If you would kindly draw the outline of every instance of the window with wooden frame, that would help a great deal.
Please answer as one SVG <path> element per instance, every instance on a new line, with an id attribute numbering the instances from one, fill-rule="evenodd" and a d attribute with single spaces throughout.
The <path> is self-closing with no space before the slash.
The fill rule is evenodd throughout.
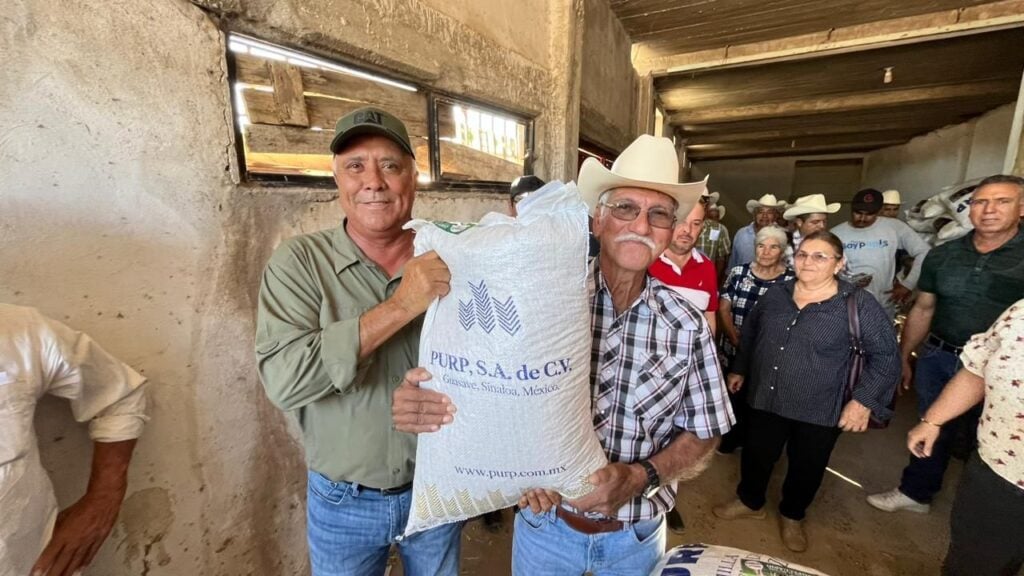
<path id="1" fill-rule="evenodd" d="M 228 36 L 231 82 L 241 163 L 248 179 L 276 181 L 328 181 L 332 174 L 329 146 L 337 120 L 356 108 L 372 105 L 392 113 L 405 123 L 416 157 L 420 188 L 506 188 L 508 183 L 527 172 L 532 154 L 533 121 L 528 118 L 447 95 L 436 94 L 419 86 L 231 32 Z"/>

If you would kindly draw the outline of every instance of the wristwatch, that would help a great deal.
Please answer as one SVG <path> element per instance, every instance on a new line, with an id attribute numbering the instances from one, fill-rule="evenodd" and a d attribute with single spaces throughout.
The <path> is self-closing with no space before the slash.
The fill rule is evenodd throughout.
<path id="1" fill-rule="evenodd" d="M 656 492 L 660 489 L 660 477 L 655 467 L 648 460 L 645 460 L 638 462 L 645 470 L 647 477 L 647 483 L 643 492 L 643 496 L 647 498 L 652 498 Z"/>

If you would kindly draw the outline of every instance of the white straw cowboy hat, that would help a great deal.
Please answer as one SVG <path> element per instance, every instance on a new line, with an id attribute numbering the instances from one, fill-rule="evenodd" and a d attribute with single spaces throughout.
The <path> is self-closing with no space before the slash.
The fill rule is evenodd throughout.
<path id="1" fill-rule="evenodd" d="M 785 212 L 783 217 L 787 220 L 791 218 L 808 214 L 822 213 L 833 214 L 839 211 L 841 207 L 841 203 L 830 203 L 826 204 L 826 197 L 822 194 L 811 194 L 811 195 L 800 197 Z"/>
<path id="2" fill-rule="evenodd" d="M 898 190 L 893 189 L 882 192 L 883 200 L 883 204 L 902 205 L 900 194 Z"/>
<path id="3" fill-rule="evenodd" d="M 689 183 L 678 183 L 679 168 L 678 157 L 675 147 L 670 139 L 645 135 L 641 135 L 622 151 L 609 171 L 596 158 L 587 158 L 582 165 L 578 179 L 578 188 L 583 199 L 591 209 L 596 208 L 601 194 L 608 190 L 621 187 L 643 188 L 660 192 L 674 199 L 677 203 L 676 215 L 681 218 L 685 217 L 706 191 L 707 178 L 701 181 Z"/>
<path id="4" fill-rule="evenodd" d="M 748 212 L 753 213 L 757 210 L 755 209 L 762 207 L 780 209 L 784 209 L 786 203 L 783 201 L 777 200 L 773 194 L 766 194 L 756 200 L 749 200 L 746 205 Z"/>

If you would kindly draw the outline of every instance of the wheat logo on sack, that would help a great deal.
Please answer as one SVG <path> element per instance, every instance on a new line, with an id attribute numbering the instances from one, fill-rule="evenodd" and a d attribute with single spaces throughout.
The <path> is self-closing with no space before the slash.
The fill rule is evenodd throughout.
<path id="1" fill-rule="evenodd" d="M 515 335 L 522 327 L 516 307 L 511 295 L 503 302 L 497 298 L 491 297 L 485 282 L 481 280 L 478 284 L 468 283 L 473 297 L 467 301 L 459 300 L 459 322 L 463 329 L 468 332 L 476 326 L 488 334 L 492 333 L 496 326 L 511 336 Z"/>

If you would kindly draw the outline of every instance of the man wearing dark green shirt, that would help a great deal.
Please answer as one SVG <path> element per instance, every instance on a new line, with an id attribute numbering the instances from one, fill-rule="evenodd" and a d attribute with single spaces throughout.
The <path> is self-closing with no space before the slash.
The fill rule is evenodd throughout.
<path id="1" fill-rule="evenodd" d="M 970 206 L 970 219 L 975 229 L 964 238 L 948 242 L 931 250 L 924 261 L 918 285 L 920 293 L 907 319 L 902 335 L 903 387 L 908 389 L 911 378 L 910 356 L 923 342 L 913 379 L 918 398 L 918 410 L 922 421 L 942 429 L 930 456 L 923 459 L 912 455 L 898 488 L 868 497 L 870 505 L 885 511 L 907 510 L 927 514 L 932 499 L 941 487 L 942 479 L 950 457 L 949 445 L 955 430 L 945 422 L 930 422 L 923 420 L 925 413 L 960 367 L 959 355 L 964 345 L 973 334 L 984 332 L 1007 308 L 1024 296 L 1024 233 L 1020 227 L 1020 220 L 1024 215 L 1024 179 L 1014 176 L 997 175 L 984 179 L 974 191 Z"/>
<path id="2" fill-rule="evenodd" d="M 262 278 L 258 306 L 256 353 L 260 375 L 269 399 L 282 410 L 294 412 L 302 429 L 308 467 L 307 533 L 314 576 L 383 575 L 390 546 L 397 543 L 406 575 L 457 575 L 461 524 L 446 525 L 398 541 L 408 519 L 416 446 L 415 436 L 395 431 L 390 422 L 391 397 L 406 371 L 416 365 L 422 314 L 434 298 L 448 294 L 450 274 L 444 262 L 433 252 L 413 258 L 413 233 L 401 227 L 410 220 L 418 171 L 405 127 L 397 118 L 381 110 L 363 107 L 339 119 L 331 146 L 334 176 L 345 218 L 340 227 L 288 239 L 273 253 Z"/>

